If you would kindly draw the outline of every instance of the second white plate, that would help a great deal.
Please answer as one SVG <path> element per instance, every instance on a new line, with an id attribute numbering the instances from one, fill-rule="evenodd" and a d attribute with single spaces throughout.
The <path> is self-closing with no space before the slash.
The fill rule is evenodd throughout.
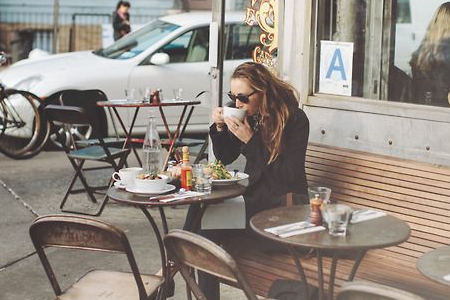
<path id="1" fill-rule="evenodd" d="M 248 178 L 249 176 L 248 174 L 240 172 L 239 171 L 236 175 L 236 177 L 233 177 L 229 179 L 213 179 L 212 181 L 213 185 L 228 185 L 236 183 L 242 180 L 244 180 Z"/>
<path id="2" fill-rule="evenodd" d="M 143 196 L 152 195 L 157 195 L 172 191 L 177 187 L 173 186 L 175 185 L 167 184 L 164 189 L 157 191 L 147 190 L 143 190 L 136 187 L 128 187 L 127 186 L 126 191 L 139 195 L 145 195 Z"/>

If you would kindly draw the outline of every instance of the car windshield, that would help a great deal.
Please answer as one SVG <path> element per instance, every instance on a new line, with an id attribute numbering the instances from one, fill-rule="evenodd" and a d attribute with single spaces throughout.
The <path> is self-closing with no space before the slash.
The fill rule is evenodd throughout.
<path id="1" fill-rule="evenodd" d="M 130 59 L 140 54 L 153 44 L 171 33 L 180 26 L 159 20 L 155 20 L 146 26 L 125 36 L 106 48 L 94 51 L 94 54 L 113 59 Z"/>

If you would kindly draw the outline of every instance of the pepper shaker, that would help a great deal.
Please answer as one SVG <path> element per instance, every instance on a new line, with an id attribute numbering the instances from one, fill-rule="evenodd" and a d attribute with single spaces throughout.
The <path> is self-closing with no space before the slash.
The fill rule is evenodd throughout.
<path id="1" fill-rule="evenodd" d="M 317 226 L 322 224 L 322 217 L 321 213 L 320 208 L 322 204 L 322 199 L 318 198 L 320 197 L 318 193 L 317 195 L 316 193 L 315 198 L 310 199 L 310 204 L 311 210 L 310 215 L 311 223 Z"/>

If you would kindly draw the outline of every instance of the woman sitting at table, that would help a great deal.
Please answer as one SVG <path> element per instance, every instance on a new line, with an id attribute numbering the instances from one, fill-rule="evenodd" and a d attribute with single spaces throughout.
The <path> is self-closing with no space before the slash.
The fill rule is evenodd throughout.
<path id="1" fill-rule="evenodd" d="M 210 128 L 210 134 L 216 159 L 220 160 L 225 164 L 230 164 L 242 154 L 246 159 L 245 173 L 249 174 L 249 182 L 244 197 L 246 209 L 247 223 L 252 216 L 258 212 L 280 206 L 285 204 L 287 193 L 291 192 L 301 195 L 297 202 L 307 203 L 307 183 L 305 171 L 305 158 L 309 132 L 309 122 L 305 113 L 300 109 L 294 88 L 273 74 L 264 65 L 248 62 L 237 67 L 231 77 L 231 92 L 227 94 L 233 101 L 236 108 L 247 110 L 243 123 L 234 117 L 223 117 L 223 108 L 219 107 L 214 110 L 212 116 L 214 123 Z M 208 300 L 219 299 L 219 283 L 204 274 L 199 277 L 199 283 Z M 219 244 L 226 232 L 202 230 L 200 234 Z M 185 229 L 190 228 L 198 209 L 198 206 L 190 206 L 186 220 Z"/>

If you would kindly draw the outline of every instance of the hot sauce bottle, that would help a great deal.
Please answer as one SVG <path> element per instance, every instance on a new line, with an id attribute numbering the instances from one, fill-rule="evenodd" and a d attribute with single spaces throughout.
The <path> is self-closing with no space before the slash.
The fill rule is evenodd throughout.
<path id="1" fill-rule="evenodd" d="M 183 188 L 186 190 L 191 190 L 192 188 L 192 168 L 190 164 L 189 157 L 189 149 L 187 146 L 183 146 L 185 147 L 182 147 L 182 155 L 181 176 L 181 188 Z"/>

